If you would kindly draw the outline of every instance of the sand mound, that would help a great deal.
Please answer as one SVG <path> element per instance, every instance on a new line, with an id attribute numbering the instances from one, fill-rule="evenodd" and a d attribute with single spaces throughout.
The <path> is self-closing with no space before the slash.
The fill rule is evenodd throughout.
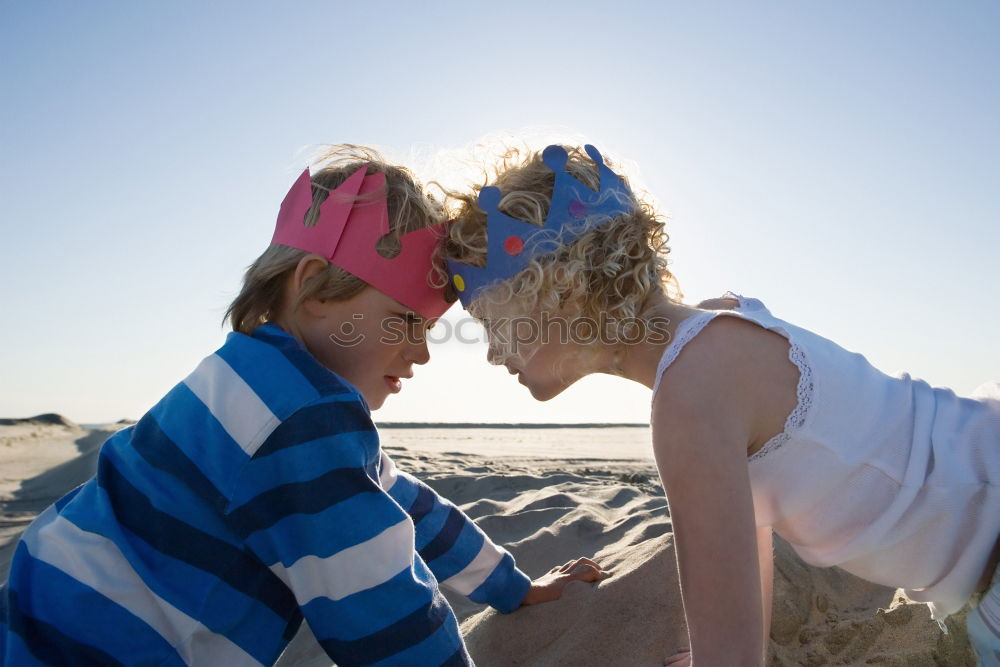
<path id="1" fill-rule="evenodd" d="M 650 462 L 498 458 L 449 453 L 431 455 L 390 448 L 398 466 L 417 475 L 464 510 L 497 541 L 507 546 L 530 577 L 538 577 L 554 566 L 580 556 L 594 557 L 613 574 L 597 585 L 571 584 L 559 601 L 503 615 L 448 593 L 472 655 L 479 666 L 614 665 L 633 667 L 661 665 L 663 657 L 685 642 L 684 620 L 679 595 L 666 502 Z M 925 606 L 908 602 L 891 589 L 868 584 L 837 569 L 814 569 L 801 562 L 787 545 L 778 539 L 770 664 L 780 665 L 975 665 L 961 618 L 949 619 L 949 634 L 943 634 L 930 618 Z M 61 423 L 18 420 L 0 427 L 0 517 L 0 579 L 4 578 L 16 538 L 38 511 L 92 475 L 98 446 L 114 429 L 87 430 Z M 282 665 L 330 665 L 306 627 L 278 662 Z"/>
<path id="2" fill-rule="evenodd" d="M 521 609 L 516 614 L 502 615 L 487 610 L 470 618 L 461 625 L 470 652 L 479 666 L 509 665 L 659 665 L 671 649 L 686 644 L 681 601 L 672 592 L 678 588 L 669 535 L 644 541 L 627 549 L 605 549 L 597 554 L 597 560 L 613 571 L 612 576 L 599 585 L 571 584 L 558 602 Z M 653 619 L 672 620 L 658 627 L 652 625 Z"/>
<path id="3" fill-rule="evenodd" d="M 446 592 L 460 620 L 469 651 L 479 667 L 558 666 L 660 666 L 665 655 L 685 643 L 686 636 L 665 499 L 650 462 L 485 458 L 461 454 L 428 455 L 389 448 L 399 467 L 417 475 L 472 516 L 494 539 L 505 544 L 532 578 L 542 575 L 553 566 L 579 556 L 593 556 L 613 573 L 600 584 L 570 584 L 561 600 L 503 615 Z M 776 539 L 775 602 L 769 665 L 854 665 L 923 666 L 976 664 L 960 617 L 949 619 L 949 634 L 942 633 L 924 606 L 909 602 L 890 589 L 870 584 L 837 569 L 815 569 L 801 562 L 787 544 Z M 329 665 L 306 627 L 280 659 L 279 665 Z"/>
<path id="4" fill-rule="evenodd" d="M 469 617 L 461 624 L 470 652 L 480 667 L 528 665 L 661 665 L 664 656 L 687 641 L 665 501 L 658 484 L 622 482 L 655 478 L 652 471 L 630 470 L 628 465 L 609 463 L 604 471 L 593 470 L 594 462 L 544 466 L 535 461 L 533 475 L 519 474 L 516 464 L 505 474 L 494 468 L 474 489 L 466 482 L 455 500 L 475 496 L 463 509 L 491 508 L 490 514 L 477 521 L 497 540 L 506 543 L 524 570 L 534 577 L 574 556 L 589 555 L 611 569 L 612 577 L 596 585 L 572 584 L 562 600 L 504 616 L 487 609 Z M 782 665 L 870 664 L 895 665 L 974 665 L 962 618 L 949 619 L 947 636 L 930 618 L 926 606 L 909 602 L 894 590 L 871 584 L 835 568 L 823 569 L 806 566 L 780 538 L 776 542 L 775 600 L 769 664 Z M 457 488 L 458 476 L 430 472 L 423 476 L 441 491 Z M 498 479 L 506 480 L 501 491 Z"/>

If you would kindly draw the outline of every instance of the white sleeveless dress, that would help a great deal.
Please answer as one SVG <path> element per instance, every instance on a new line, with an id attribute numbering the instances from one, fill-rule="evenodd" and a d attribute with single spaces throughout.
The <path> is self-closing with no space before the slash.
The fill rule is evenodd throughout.
<path id="1" fill-rule="evenodd" d="M 681 322 L 659 365 L 654 396 L 665 371 L 687 343 L 717 316 L 740 317 L 780 334 L 790 341 L 789 359 L 799 368 L 798 401 L 782 431 L 748 459 L 757 526 L 770 526 L 791 545 L 805 562 L 818 566 L 838 566 L 866 580 L 903 589 L 911 599 L 927 602 L 936 621 L 958 611 L 972 595 L 1000 532 L 1000 383 L 982 385 L 972 397 L 959 397 L 950 389 L 933 387 L 904 373 L 894 378 L 876 369 L 862 355 L 848 351 L 825 338 L 774 317 L 760 301 L 729 292 L 725 296 L 739 300 L 737 309 L 697 313 Z"/>

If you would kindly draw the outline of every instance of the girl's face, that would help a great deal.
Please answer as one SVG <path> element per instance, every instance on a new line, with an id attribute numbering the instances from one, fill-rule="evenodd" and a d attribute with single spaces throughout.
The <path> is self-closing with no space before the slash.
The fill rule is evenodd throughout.
<path id="1" fill-rule="evenodd" d="M 379 409 L 390 394 L 398 393 L 402 387 L 401 379 L 413 377 L 413 364 L 425 364 L 429 359 L 425 333 L 434 324 L 375 288 L 368 286 L 352 298 L 340 301 L 312 301 L 302 305 L 309 310 L 310 317 L 301 319 L 297 327 L 299 336 L 305 346 L 324 366 L 349 382 L 359 390 L 372 410 Z"/>
<path id="2" fill-rule="evenodd" d="M 591 325 L 578 316 L 568 313 L 541 312 L 540 308 L 529 314 L 517 314 L 509 307 L 492 307 L 489 316 L 485 318 L 489 342 L 488 359 L 493 364 L 505 366 L 511 374 L 516 374 L 520 383 L 527 387 L 536 400 L 546 401 L 558 395 L 581 378 L 596 372 L 610 372 L 613 366 L 614 352 L 609 346 L 603 345 Z"/>

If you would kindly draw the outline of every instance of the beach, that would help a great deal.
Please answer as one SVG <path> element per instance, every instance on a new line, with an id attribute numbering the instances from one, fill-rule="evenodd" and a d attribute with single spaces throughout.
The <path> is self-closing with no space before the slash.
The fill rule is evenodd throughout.
<path id="1" fill-rule="evenodd" d="M 570 583 L 561 600 L 503 615 L 447 592 L 473 659 L 482 667 L 600 665 L 653 666 L 686 641 L 668 510 L 648 444 L 648 428 L 633 426 L 577 427 L 506 427 L 386 425 L 380 429 L 383 446 L 399 467 L 415 475 L 464 510 L 492 539 L 508 548 L 531 578 L 580 556 L 594 558 L 611 574 L 598 584 Z M 866 583 L 836 568 L 820 569 L 803 564 L 786 543 L 776 538 L 775 590 L 769 665 L 975 665 L 961 614 L 947 619 L 947 635 L 930 618 L 926 606 L 908 601 L 898 591 Z M 82 426 L 58 415 L 0 420 L 0 575 L 4 581 L 17 537 L 37 513 L 93 474 L 100 443 L 125 423 Z M 278 661 L 280 665 L 330 665 L 305 627 Z"/>

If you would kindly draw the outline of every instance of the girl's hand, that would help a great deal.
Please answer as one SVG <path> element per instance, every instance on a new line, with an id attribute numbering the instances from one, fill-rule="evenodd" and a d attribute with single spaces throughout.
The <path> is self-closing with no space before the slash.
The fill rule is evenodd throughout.
<path id="1" fill-rule="evenodd" d="M 676 653 L 665 660 L 663 664 L 670 667 L 689 667 L 691 664 L 691 657 L 690 650 L 686 648 L 682 649 L 678 649 Z"/>
<path id="2" fill-rule="evenodd" d="M 572 581 L 595 582 L 605 578 L 610 575 L 602 570 L 600 565 L 588 558 L 581 558 L 574 561 L 569 561 L 564 566 L 554 568 L 548 573 L 533 581 L 530 589 L 521 605 L 530 605 L 553 601 L 559 599 L 566 585 Z"/>

